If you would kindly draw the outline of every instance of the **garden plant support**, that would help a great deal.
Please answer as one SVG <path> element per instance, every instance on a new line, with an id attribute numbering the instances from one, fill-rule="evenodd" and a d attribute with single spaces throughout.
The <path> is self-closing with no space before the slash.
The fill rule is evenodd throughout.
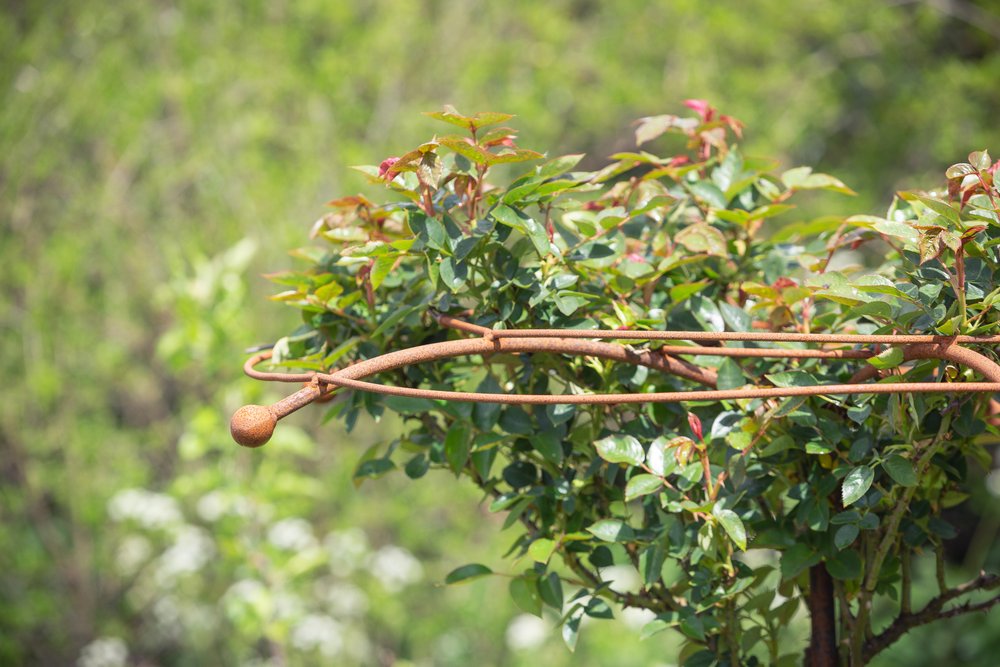
<path id="1" fill-rule="evenodd" d="M 231 417 L 231 435 L 241 446 L 256 447 L 267 443 L 278 420 L 340 388 L 416 398 L 503 404 L 607 404 L 735 400 L 740 399 L 875 394 L 1000 392 L 1000 365 L 963 344 L 1000 344 L 1000 336 L 883 335 L 758 332 L 655 331 L 551 329 L 492 330 L 445 315 L 436 315 L 442 325 L 479 336 L 418 346 L 377 356 L 330 373 L 285 373 L 257 371 L 256 366 L 271 357 L 271 351 L 259 352 L 244 364 L 244 373 L 257 380 L 306 384 L 302 389 L 270 406 L 249 405 L 241 408 Z M 370 376 L 410 365 L 459 356 L 490 354 L 494 352 L 587 355 L 644 366 L 683 377 L 714 388 L 715 372 L 677 358 L 681 355 L 781 358 L 814 358 L 866 360 L 878 354 L 876 349 L 795 349 L 706 346 L 667 346 L 641 352 L 622 344 L 585 340 L 594 338 L 645 341 L 758 342 L 902 346 L 905 360 L 936 359 L 972 368 L 988 380 L 984 382 L 867 382 L 879 374 L 873 366 L 860 369 L 847 384 L 787 387 L 746 387 L 741 389 L 615 394 L 571 394 L 557 395 L 460 392 L 382 385 L 364 380 Z"/>
<path id="2" fill-rule="evenodd" d="M 880 335 L 761 332 L 654 331 L 553 329 L 494 330 L 441 314 L 434 314 L 440 325 L 477 336 L 413 347 L 380 355 L 329 373 L 286 373 L 257 371 L 256 366 L 272 357 L 270 350 L 254 354 L 244 365 L 244 373 L 257 380 L 305 384 L 303 388 L 270 406 L 250 405 L 240 408 L 231 419 L 231 435 L 238 444 L 257 448 L 269 441 L 278 420 L 342 388 L 417 398 L 487 403 L 546 405 L 557 404 L 609 404 L 787 398 L 797 396 L 820 396 L 874 394 L 1000 392 L 1000 365 L 963 344 L 1000 344 L 1000 336 Z M 508 394 L 446 391 L 386 385 L 365 381 L 368 377 L 406 366 L 466 355 L 488 355 L 493 352 L 586 355 L 645 366 L 714 387 L 716 382 L 715 371 L 677 358 L 684 355 L 801 359 L 810 358 L 865 360 L 878 354 L 877 346 L 902 347 L 905 361 L 935 359 L 971 368 L 988 380 L 983 382 L 868 382 L 881 374 L 871 365 L 856 371 L 848 384 L 788 387 L 746 387 L 741 389 L 615 394 Z M 810 596 L 811 642 L 807 656 L 808 664 L 820 667 L 836 666 L 836 621 L 832 579 L 822 565 L 810 567 L 810 585 L 815 594 Z M 811 343 L 816 345 L 851 344 L 851 349 L 797 349 L 722 347 L 725 342 Z M 714 342 L 717 346 L 665 346 L 652 350 L 637 350 L 622 344 L 587 339 Z"/>

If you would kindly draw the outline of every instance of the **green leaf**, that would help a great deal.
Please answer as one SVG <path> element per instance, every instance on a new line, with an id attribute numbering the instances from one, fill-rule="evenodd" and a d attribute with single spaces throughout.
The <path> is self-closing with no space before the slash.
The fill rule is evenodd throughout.
<path id="1" fill-rule="evenodd" d="M 561 612 L 563 605 L 563 594 L 561 580 L 557 573 L 552 572 L 538 580 L 538 587 L 540 595 L 544 603 Z"/>
<path id="2" fill-rule="evenodd" d="M 661 541 L 657 541 L 642 551 L 639 558 L 639 571 L 647 588 L 652 586 L 661 580 L 663 567 L 666 557 L 666 551 Z"/>
<path id="3" fill-rule="evenodd" d="M 647 454 L 645 462 L 649 469 L 656 475 L 663 477 L 673 472 L 676 466 L 676 461 L 675 457 L 669 454 L 672 441 L 664 436 L 660 436 L 651 443 Z"/>
<path id="4" fill-rule="evenodd" d="M 639 497 L 654 493 L 662 488 L 664 483 L 660 477 L 650 474 L 641 474 L 633 477 L 628 481 L 625 490 L 625 500 L 629 501 Z"/>
<path id="5" fill-rule="evenodd" d="M 418 479 L 424 476 L 428 470 L 430 464 L 428 459 L 423 454 L 419 454 L 412 458 L 404 467 L 405 474 L 411 479 Z"/>
<path id="6" fill-rule="evenodd" d="M 509 589 L 510 594 L 517 606 L 525 612 L 536 616 L 541 617 L 542 604 L 542 600 L 538 590 L 536 579 L 532 577 L 520 576 L 515 578 L 510 582 Z"/>
<path id="7" fill-rule="evenodd" d="M 834 557 L 827 560 L 826 564 L 826 568 L 830 575 L 836 579 L 843 580 L 855 579 L 861 576 L 862 564 L 861 559 L 858 553 L 853 550 L 845 550 L 837 553 Z"/>
<path id="8" fill-rule="evenodd" d="M 949 167 L 946 172 L 946 178 L 953 179 L 964 178 L 965 176 L 977 173 L 977 169 L 972 164 L 966 163 L 957 163 Z"/>
<path id="9" fill-rule="evenodd" d="M 874 479 L 874 471 L 867 466 L 859 466 L 850 471 L 843 481 L 842 488 L 842 498 L 844 506 L 849 506 L 864 496 L 871 486 Z"/>
<path id="10" fill-rule="evenodd" d="M 890 347 L 877 355 L 868 359 L 868 363 L 880 370 L 895 368 L 904 362 L 904 352 L 902 347 Z"/>
<path id="11" fill-rule="evenodd" d="M 562 627 L 561 635 L 566 646 L 572 653 L 575 649 L 578 639 L 580 625 L 585 609 L 581 606 L 576 606 L 569 614 Z"/>
<path id="12" fill-rule="evenodd" d="M 827 174 L 812 173 L 812 167 L 797 167 L 784 172 L 780 178 L 786 188 L 797 190 L 807 190 L 822 189 L 850 195 L 857 194 L 838 179 Z"/>
<path id="13" fill-rule="evenodd" d="M 739 332 L 745 332 L 750 330 L 751 326 L 751 316 L 743 309 L 725 302 L 719 302 L 719 308 L 723 318 L 732 331 Z"/>
<path id="14" fill-rule="evenodd" d="M 469 428 L 467 424 L 463 422 L 455 422 L 446 434 L 444 446 L 446 459 L 452 471 L 457 475 L 464 467 L 468 459 L 471 444 L 469 434 Z"/>
<path id="15" fill-rule="evenodd" d="M 860 531 L 859 527 L 856 523 L 851 523 L 840 526 L 834 534 L 834 543 L 837 549 L 841 550 L 852 544 L 857 537 Z"/>
<path id="16" fill-rule="evenodd" d="M 957 225 L 960 224 L 960 214 L 957 208 L 945 201 L 915 193 L 906 192 L 900 194 L 906 201 L 918 201 L 928 209 L 941 216 L 950 222 Z"/>
<path id="17" fill-rule="evenodd" d="M 729 509 L 722 509 L 717 502 L 713 509 L 713 514 L 717 519 L 732 540 L 740 550 L 746 551 L 747 545 L 747 536 L 745 527 L 739 516 L 733 511 Z"/>
<path id="18" fill-rule="evenodd" d="M 719 366 L 717 373 L 717 388 L 721 390 L 736 389 L 742 387 L 747 383 L 739 364 L 733 358 L 725 357 Z"/>
<path id="19" fill-rule="evenodd" d="M 723 191 L 715 185 L 706 181 L 699 181 L 689 186 L 690 191 L 697 197 L 713 208 L 718 209 L 726 209 L 728 201 Z"/>
<path id="20" fill-rule="evenodd" d="M 594 443 L 600 457 L 611 463 L 626 463 L 633 466 L 640 466 L 645 458 L 642 446 L 635 437 L 625 434 L 616 434 L 604 438 Z"/>
<path id="21" fill-rule="evenodd" d="M 545 156 L 535 151 L 524 149 L 514 149 L 505 151 L 498 153 L 488 153 L 486 164 L 491 166 L 499 164 L 505 164 L 521 162 L 539 159 Z"/>
<path id="22" fill-rule="evenodd" d="M 486 165 L 493 157 L 493 155 L 467 138 L 453 135 L 440 138 L 439 142 L 456 153 L 466 158 L 477 165 Z"/>
<path id="23" fill-rule="evenodd" d="M 541 538 L 532 542 L 528 549 L 528 554 L 534 561 L 542 563 L 547 563 L 556 547 L 556 541 L 546 538 Z"/>
<path id="24" fill-rule="evenodd" d="M 670 129 L 697 126 L 698 121 L 693 119 L 684 119 L 674 115 L 659 115 L 639 119 L 635 133 L 636 144 L 639 146 L 660 136 Z"/>
<path id="25" fill-rule="evenodd" d="M 472 420 L 478 430 L 485 431 L 490 431 L 493 427 L 498 422 L 503 406 L 497 403 L 475 403 L 472 407 Z M 499 394 L 504 392 L 492 375 L 487 375 L 476 389 L 476 392 L 483 393 L 492 393 Z"/>
<path id="26" fill-rule="evenodd" d="M 445 578 L 445 583 L 450 585 L 461 582 L 467 582 L 477 578 L 493 574 L 493 571 L 487 566 L 477 563 L 471 563 L 459 567 L 451 571 Z"/>
<path id="27" fill-rule="evenodd" d="M 708 223 L 700 222 L 686 227 L 676 234 L 674 241 L 694 253 L 703 253 L 723 257 L 728 256 L 726 240 L 722 232 Z"/>
<path id="28" fill-rule="evenodd" d="M 541 224 L 529 217 L 504 204 L 497 204 L 490 212 L 491 217 L 498 222 L 519 231 L 529 239 L 541 257 L 545 257 L 550 253 L 551 249 L 547 232 Z"/>
<path id="29" fill-rule="evenodd" d="M 812 566 L 820 562 L 821 558 L 820 554 L 816 553 L 807 545 L 800 542 L 792 546 L 782 553 L 781 558 L 781 566 L 782 578 L 786 580 L 794 578 L 803 571 Z"/>
<path id="30" fill-rule="evenodd" d="M 680 616 L 678 612 L 671 611 L 659 615 L 653 620 L 648 623 L 641 629 L 640 636 L 640 640 L 644 640 L 667 629 L 679 626 L 680 622 Z"/>
<path id="31" fill-rule="evenodd" d="M 988 170 L 992 165 L 992 160 L 987 150 L 980 151 L 977 151 L 969 154 L 968 159 L 970 164 L 978 170 Z"/>
<path id="32" fill-rule="evenodd" d="M 562 441 L 554 431 L 542 431 L 531 438 L 532 445 L 536 451 L 540 452 L 545 459 L 553 464 L 558 466 L 562 463 L 563 457 Z"/>
<path id="33" fill-rule="evenodd" d="M 606 519 L 596 522 L 585 529 L 599 539 L 608 542 L 612 542 L 625 541 L 631 539 L 634 535 L 633 530 L 626 524 L 622 521 L 617 519 Z"/>
<path id="34" fill-rule="evenodd" d="M 581 161 L 585 154 L 572 154 L 558 157 L 548 161 L 536 167 L 536 176 L 542 179 L 546 179 L 558 176 L 571 170 Z"/>
<path id="35" fill-rule="evenodd" d="M 786 371 L 784 372 L 766 374 L 765 377 L 777 387 L 815 386 L 819 384 L 819 381 L 809 373 L 805 371 Z"/>
<path id="36" fill-rule="evenodd" d="M 372 479 L 378 478 L 396 468 L 394 462 L 387 458 L 380 458 L 367 460 L 361 463 L 355 471 L 353 476 L 355 480 Z"/>
<path id="37" fill-rule="evenodd" d="M 906 487 L 916 486 L 918 480 L 913 466 L 910 461 L 897 454 L 892 454 L 882 461 L 882 467 L 895 482 L 900 485 Z"/>
<path id="38" fill-rule="evenodd" d="M 430 112 L 423 112 L 426 116 L 464 128 L 470 131 L 509 120 L 514 115 L 497 112 L 479 112 L 470 117 L 462 115 L 452 105 L 446 105 L 442 111 Z"/>

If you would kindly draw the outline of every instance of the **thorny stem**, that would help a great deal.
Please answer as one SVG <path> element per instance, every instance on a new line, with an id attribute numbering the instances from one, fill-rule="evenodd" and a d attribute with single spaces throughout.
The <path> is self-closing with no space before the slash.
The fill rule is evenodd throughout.
<path id="1" fill-rule="evenodd" d="M 864 642 L 870 621 L 872 599 L 882 565 L 898 537 L 898 529 L 917 487 L 907 487 L 885 525 L 881 540 L 870 557 L 866 559 L 866 571 L 861 588 L 857 596 L 859 607 L 852 635 L 851 654 L 851 667 L 859 667 L 864 664 L 863 659 Z M 923 454 L 917 462 L 916 469 L 918 478 L 924 473 L 931 458 L 936 452 L 950 426 L 950 415 L 946 414 L 936 435 L 924 448 Z"/>
<path id="2" fill-rule="evenodd" d="M 936 621 L 978 611 L 986 611 L 1000 604 L 1000 594 L 977 603 L 966 602 L 950 609 L 944 609 L 946 604 L 968 593 L 997 590 L 1000 586 L 1000 576 L 981 572 L 976 578 L 944 591 L 925 605 L 919 612 L 900 614 L 891 625 L 879 634 L 871 638 L 865 643 L 862 656 L 863 660 L 867 661 L 892 644 L 910 629 Z"/>
<path id="3" fill-rule="evenodd" d="M 956 266 L 956 280 L 955 291 L 959 306 L 963 331 L 968 323 L 966 305 L 966 280 L 964 258 L 964 239 L 955 254 Z"/>
<path id="4" fill-rule="evenodd" d="M 700 451 L 700 457 L 703 469 L 703 482 L 708 499 L 714 502 L 716 500 L 717 488 L 713 486 L 709 459 L 707 449 L 703 446 Z"/>
<path id="5" fill-rule="evenodd" d="M 989 198 L 993 208 L 1000 213 L 1000 204 L 994 194 L 994 188 L 988 187 L 980 171 L 977 174 L 981 185 Z"/>
<path id="6" fill-rule="evenodd" d="M 947 590 L 943 544 L 938 541 L 935 545 L 935 575 L 940 594 L 944 594 Z"/>
<path id="7" fill-rule="evenodd" d="M 901 567 L 902 573 L 900 610 L 902 614 L 909 614 L 911 611 L 911 587 L 912 589 L 911 556 L 909 550 L 904 550 L 902 554 L 901 563 Z"/>

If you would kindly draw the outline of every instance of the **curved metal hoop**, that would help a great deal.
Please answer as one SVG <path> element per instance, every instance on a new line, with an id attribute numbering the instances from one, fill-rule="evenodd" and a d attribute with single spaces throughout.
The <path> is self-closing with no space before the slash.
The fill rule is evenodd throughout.
<path id="1" fill-rule="evenodd" d="M 710 401 L 801 396 L 867 394 L 1000 392 L 1000 365 L 959 343 L 1000 343 L 1000 337 L 905 335 L 856 335 L 749 332 L 655 332 L 592 330 L 492 330 L 446 316 L 438 316 L 443 325 L 482 337 L 428 344 L 389 353 L 365 360 L 331 373 L 274 373 L 257 371 L 254 366 L 270 357 L 270 352 L 258 353 L 243 366 L 247 376 L 266 381 L 305 382 L 306 387 L 271 406 L 246 406 L 233 415 L 230 428 L 235 441 L 246 446 L 260 446 L 269 439 L 277 420 L 335 390 L 342 388 L 416 398 L 506 404 L 630 404 L 657 402 Z M 508 394 L 435 390 L 384 385 L 366 381 L 368 377 L 410 365 L 469 355 L 548 353 L 598 357 L 653 368 L 715 388 L 716 373 L 679 359 L 674 355 L 786 358 L 866 359 L 877 354 L 870 350 L 777 349 L 688 346 L 666 346 L 653 350 L 637 351 L 620 344 L 600 342 L 583 338 L 684 341 L 738 341 L 879 344 L 904 347 L 904 360 L 937 359 L 967 366 L 985 377 L 988 382 L 925 382 L 865 383 L 879 372 L 870 366 L 854 374 L 849 384 L 787 387 L 750 387 L 739 389 L 613 394 Z"/>

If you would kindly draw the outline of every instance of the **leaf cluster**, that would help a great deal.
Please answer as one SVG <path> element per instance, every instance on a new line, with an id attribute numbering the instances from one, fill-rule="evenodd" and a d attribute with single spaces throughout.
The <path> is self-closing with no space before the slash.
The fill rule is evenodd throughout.
<path id="1" fill-rule="evenodd" d="M 686 148 L 681 154 L 659 155 L 643 148 L 617 154 L 599 171 L 579 171 L 580 154 L 549 158 L 518 146 L 506 113 L 461 114 L 452 108 L 429 115 L 465 132 L 435 137 L 403 155 L 360 170 L 395 196 L 380 204 L 360 195 L 334 200 L 312 231 L 321 244 L 297 251 L 309 268 L 271 276 L 286 289 L 274 298 L 299 308 L 304 323 L 275 346 L 275 363 L 323 370 L 398 349 L 464 336 L 441 326 L 435 315 L 445 313 L 490 328 L 669 330 L 978 334 L 996 333 L 1000 234 L 994 164 L 984 151 L 948 169 L 945 192 L 902 192 L 885 215 L 794 221 L 771 230 L 774 217 L 788 221 L 795 197 L 807 190 L 852 194 L 840 180 L 802 166 L 778 173 L 774 162 L 744 155 L 737 144 L 743 125 L 700 101 L 690 100 L 695 117 L 655 116 L 636 123 L 636 143 L 646 147 L 674 134 Z M 908 564 L 912 555 L 938 550 L 955 531 L 940 514 L 965 498 L 969 463 L 990 463 L 975 439 L 994 425 L 987 419 L 988 398 L 981 395 L 920 394 L 607 406 L 468 404 L 345 392 L 329 411 L 352 426 L 360 414 L 402 414 L 406 425 L 399 439 L 368 451 L 356 470 L 358 480 L 400 469 L 414 480 L 439 467 L 480 487 L 492 511 L 522 529 L 509 551 L 519 565 L 509 587 L 516 603 L 530 614 L 553 608 L 572 649 L 583 617 L 610 617 L 610 603 L 655 611 L 644 637 L 672 627 L 684 635 L 686 664 L 784 664 L 780 635 L 808 590 L 808 568 L 822 566 L 836 582 L 844 628 L 861 638 L 874 636 L 867 611 L 875 598 L 910 600 Z M 699 388 L 692 379 L 592 357 L 498 353 L 385 372 L 379 381 L 402 386 L 496 393 L 640 393 Z M 858 367 L 847 360 L 733 358 L 691 355 L 669 352 L 701 368 L 702 387 L 794 386 L 849 382 Z M 905 362 L 901 350 L 890 347 L 867 363 L 897 381 L 969 381 L 973 372 L 936 361 Z M 617 590 L 602 574 L 611 565 L 633 566 L 642 584 L 636 591 Z M 534 162 L 505 186 L 490 180 L 496 166 Z M 475 563 L 453 571 L 449 583 L 491 574 L 491 568 Z M 876 266 L 853 265 L 866 247 L 885 258 Z M 849 650 L 855 659 L 868 654 L 860 642 Z"/>

